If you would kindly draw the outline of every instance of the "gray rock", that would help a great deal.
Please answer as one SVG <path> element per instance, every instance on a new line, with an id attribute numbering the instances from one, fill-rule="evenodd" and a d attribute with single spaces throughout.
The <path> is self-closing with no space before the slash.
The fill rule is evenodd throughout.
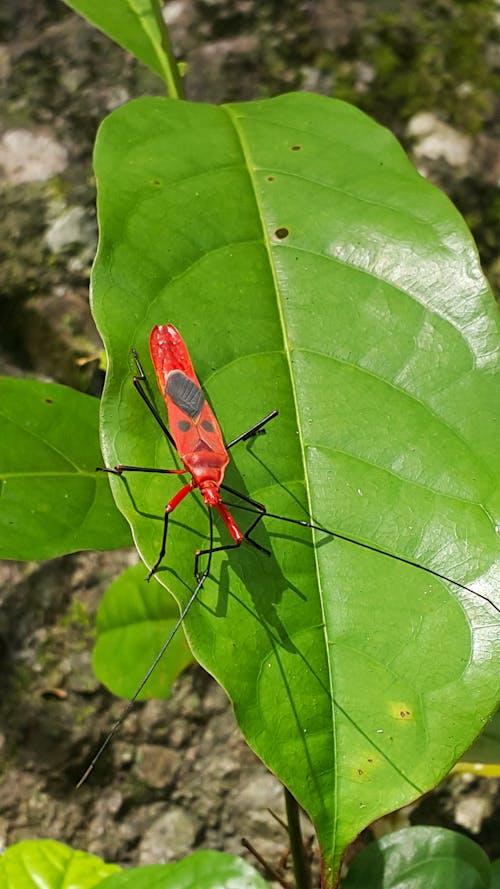
<path id="1" fill-rule="evenodd" d="M 198 826 L 195 818 L 179 807 L 173 807 L 156 819 L 146 831 L 140 844 L 139 851 L 139 865 L 146 865 L 156 863 L 168 863 L 169 861 L 181 859 L 193 850 Z"/>
<path id="2" fill-rule="evenodd" d="M 13 129 L 6 131 L 0 140 L 0 165 L 3 169 L 7 184 L 14 185 L 38 181 L 45 181 L 64 171 L 68 162 L 68 158 L 66 148 L 54 139 L 50 132 L 41 129 L 37 131 L 25 129 Z"/>

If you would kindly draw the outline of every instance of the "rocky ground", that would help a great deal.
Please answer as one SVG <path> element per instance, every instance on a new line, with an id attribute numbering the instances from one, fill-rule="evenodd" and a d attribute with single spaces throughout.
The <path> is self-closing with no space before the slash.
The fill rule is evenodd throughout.
<path id="1" fill-rule="evenodd" d="M 0 842 L 5 846 L 23 838 L 55 838 L 122 864 L 175 860 L 199 847 L 241 852 L 240 837 L 246 835 L 266 858 L 276 863 L 286 849 L 286 833 L 268 809 L 283 815 L 281 788 L 242 741 L 224 694 L 200 668 L 191 667 L 178 681 L 172 700 L 139 705 L 88 783 L 78 792 L 74 784 L 122 706 L 94 680 L 90 667 L 93 619 L 102 590 L 136 557 L 130 551 L 109 554 L 81 553 L 44 563 L 0 563 L 1 725 Z M 205 101 L 242 100 L 301 87 L 350 99 L 389 126 L 403 140 L 419 170 L 443 188 L 462 211 L 475 234 L 486 271 L 495 285 L 500 281 L 500 264 L 493 232 L 499 214 L 500 136 L 496 103 L 500 66 L 493 3 L 457 4 L 409 2 L 403 16 L 399 4 L 298 0 L 285 4 L 252 0 L 172 0 L 167 10 L 176 52 L 188 62 L 187 89 L 189 98 Z M 102 384 L 100 343 L 88 309 L 88 277 L 96 240 L 91 151 L 97 125 L 108 112 L 134 96 L 162 92 L 160 81 L 56 0 L 15 0 L 0 10 L 0 61 L 3 134 L 0 140 L 0 190 L 3 210 L 0 221 L 0 372 L 53 379 L 98 395 Z M 390 823 L 438 823 L 467 830 L 493 856 L 500 855 L 498 785 L 475 778 L 453 777 L 415 807 L 393 817 Z"/>

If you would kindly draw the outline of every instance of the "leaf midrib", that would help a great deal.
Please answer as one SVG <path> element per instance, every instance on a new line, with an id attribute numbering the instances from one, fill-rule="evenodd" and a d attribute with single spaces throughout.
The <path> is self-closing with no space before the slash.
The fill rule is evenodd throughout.
<path id="1" fill-rule="evenodd" d="M 307 500 L 309 516 L 313 512 L 304 443 L 304 431 L 302 426 L 294 377 L 292 371 L 292 366 L 289 342 L 287 338 L 283 306 L 280 298 L 281 292 L 277 276 L 263 210 L 254 176 L 250 150 L 247 144 L 244 130 L 239 124 L 240 119 L 227 104 L 224 108 L 233 127 L 241 150 L 260 221 L 263 244 L 267 254 L 276 296 L 276 304 L 280 321 L 285 356 L 288 367 L 291 390 L 294 402 L 302 464 L 304 472 L 304 484 Z M 334 703 L 333 668 L 328 641 L 328 634 L 322 582 L 317 547 L 313 547 L 320 608 L 323 620 L 323 628 L 325 656 L 328 667 L 328 682 L 330 691 L 331 717 L 333 748 L 333 768 L 335 784 L 337 786 L 337 734 L 335 730 L 336 719 Z M 333 793 L 332 829 L 332 850 L 336 850 L 337 794 Z M 314 543 L 315 531 L 310 531 Z"/>

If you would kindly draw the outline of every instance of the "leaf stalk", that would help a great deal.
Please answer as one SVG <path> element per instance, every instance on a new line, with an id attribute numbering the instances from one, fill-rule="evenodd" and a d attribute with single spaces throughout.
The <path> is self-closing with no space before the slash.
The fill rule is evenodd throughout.
<path id="1" fill-rule="evenodd" d="M 285 802 L 287 817 L 289 838 L 296 886 L 296 889 L 311 889 L 311 883 L 309 866 L 306 860 L 305 849 L 300 823 L 300 812 L 298 804 L 295 799 L 286 787 L 284 787 Z"/>
<path id="2" fill-rule="evenodd" d="M 158 28 L 161 34 L 161 42 L 164 56 L 158 55 L 162 68 L 168 96 L 172 99 L 184 99 L 184 91 L 181 77 L 180 77 L 178 65 L 174 55 L 168 29 L 163 17 L 160 3 L 155 0 L 153 7 Z"/>

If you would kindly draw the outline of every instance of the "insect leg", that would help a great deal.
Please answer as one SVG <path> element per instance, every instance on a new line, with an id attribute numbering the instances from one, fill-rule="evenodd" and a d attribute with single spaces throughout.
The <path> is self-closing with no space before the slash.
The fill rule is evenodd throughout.
<path id="1" fill-rule="evenodd" d="M 268 555 L 271 554 L 269 550 L 258 543 L 251 537 L 249 535 L 268 512 L 264 505 L 247 495 L 234 489 L 229 486 L 222 484 L 220 487 L 224 490 L 236 496 L 253 507 L 252 512 L 258 513 L 256 517 L 244 534 L 245 539 L 255 547 Z"/>
<path id="2" fill-rule="evenodd" d="M 194 569 L 193 573 L 198 584 L 200 581 L 201 577 L 207 577 L 209 573 L 212 556 L 214 550 L 213 543 L 213 517 L 211 508 L 207 507 L 209 523 L 209 547 L 204 550 L 196 550 L 194 557 Z M 207 564 L 204 571 L 200 574 L 199 567 L 199 560 L 202 555 L 208 555 Z"/>
<path id="3" fill-rule="evenodd" d="M 193 481 L 180 489 L 169 502 L 165 508 L 162 539 L 161 546 L 158 556 L 154 564 L 150 570 L 146 578 L 148 582 L 157 571 L 165 555 L 168 530 L 169 515 L 188 494 L 196 487 L 196 483 Z"/>
<path id="4" fill-rule="evenodd" d="M 196 580 L 199 581 L 200 577 L 199 570 L 199 559 L 205 555 L 211 555 L 216 552 L 222 552 L 238 548 L 240 547 L 241 543 L 231 543 L 233 544 L 228 544 L 196 551 L 195 556 L 195 566 L 194 571 Z M 249 534 L 264 516 L 264 512 L 257 517 L 244 534 L 244 539 L 254 546 L 258 550 L 269 556 L 271 555 L 271 552 L 266 548 L 251 538 Z"/>
<path id="5" fill-rule="evenodd" d="M 274 410 L 260 421 L 252 426 L 252 427 L 234 439 L 225 446 L 227 451 L 237 443 L 241 441 L 245 441 L 259 433 L 267 423 L 278 415 L 278 410 Z"/>
<path id="6" fill-rule="evenodd" d="M 204 584 L 210 568 L 210 558 L 206 569 L 202 574 L 198 582 L 187 603 L 183 609 L 177 621 L 134 693 L 130 700 L 124 708 L 103 742 L 92 759 L 87 769 L 76 785 L 77 789 L 80 788 L 94 768 L 96 763 L 124 721 L 132 710 L 139 695 L 168 648 L 173 638 L 183 623 L 184 619 L 197 597 Z"/>
<path id="7" fill-rule="evenodd" d="M 124 465 L 120 464 L 112 468 L 104 467 L 96 467 L 96 471 L 100 471 L 121 476 L 120 475 L 124 472 L 140 472 L 164 474 L 177 474 L 181 475 L 186 473 L 186 469 L 166 469 L 143 467 Z"/>
<path id="8" fill-rule="evenodd" d="M 339 532 L 328 529 L 323 526 L 304 520 L 295 519 L 272 513 L 266 510 L 257 516 L 257 522 L 264 517 L 277 519 L 282 522 L 309 528 L 326 534 L 335 539 L 339 539 L 382 556 L 386 557 L 420 570 L 443 581 L 450 583 L 482 600 L 493 608 L 496 612 L 500 613 L 500 607 L 487 596 L 468 586 L 418 562 L 371 544 L 366 543 Z M 240 505 L 239 508 L 256 514 L 261 505 L 247 496 L 223 484 L 221 487 L 250 504 L 246 506 Z"/>
<path id="9" fill-rule="evenodd" d="M 174 448 L 176 447 L 174 440 L 169 430 L 154 404 L 141 383 L 148 381 L 138 357 L 136 350 L 132 348 L 132 353 L 137 369 L 137 375 L 133 377 L 133 384 L 138 393 L 145 403 L 160 427 Z"/>
<path id="10" fill-rule="evenodd" d="M 270 551 L 252 538 L 250 534 L 266 514 L 266 510 L 264 506 L 246 495 L 240 493 L 225 485 L 221 485 L 221 488 L 248 502 L 253 507 L 251 511 L 259 513 L 244 533 L 243 538 L 257 549 L 267 555 L 271 555 Z M 213 534 L 211 525 L 211 536 L 209 549 L 198 550 L 195 554 L 195 564 L 194 568 L 195 578 L 199 581 L 199 559 L 204 555 L 225 551 L 239 547 L 243 541 L 213 547 L 213 542 L 212 538 Z"/>

